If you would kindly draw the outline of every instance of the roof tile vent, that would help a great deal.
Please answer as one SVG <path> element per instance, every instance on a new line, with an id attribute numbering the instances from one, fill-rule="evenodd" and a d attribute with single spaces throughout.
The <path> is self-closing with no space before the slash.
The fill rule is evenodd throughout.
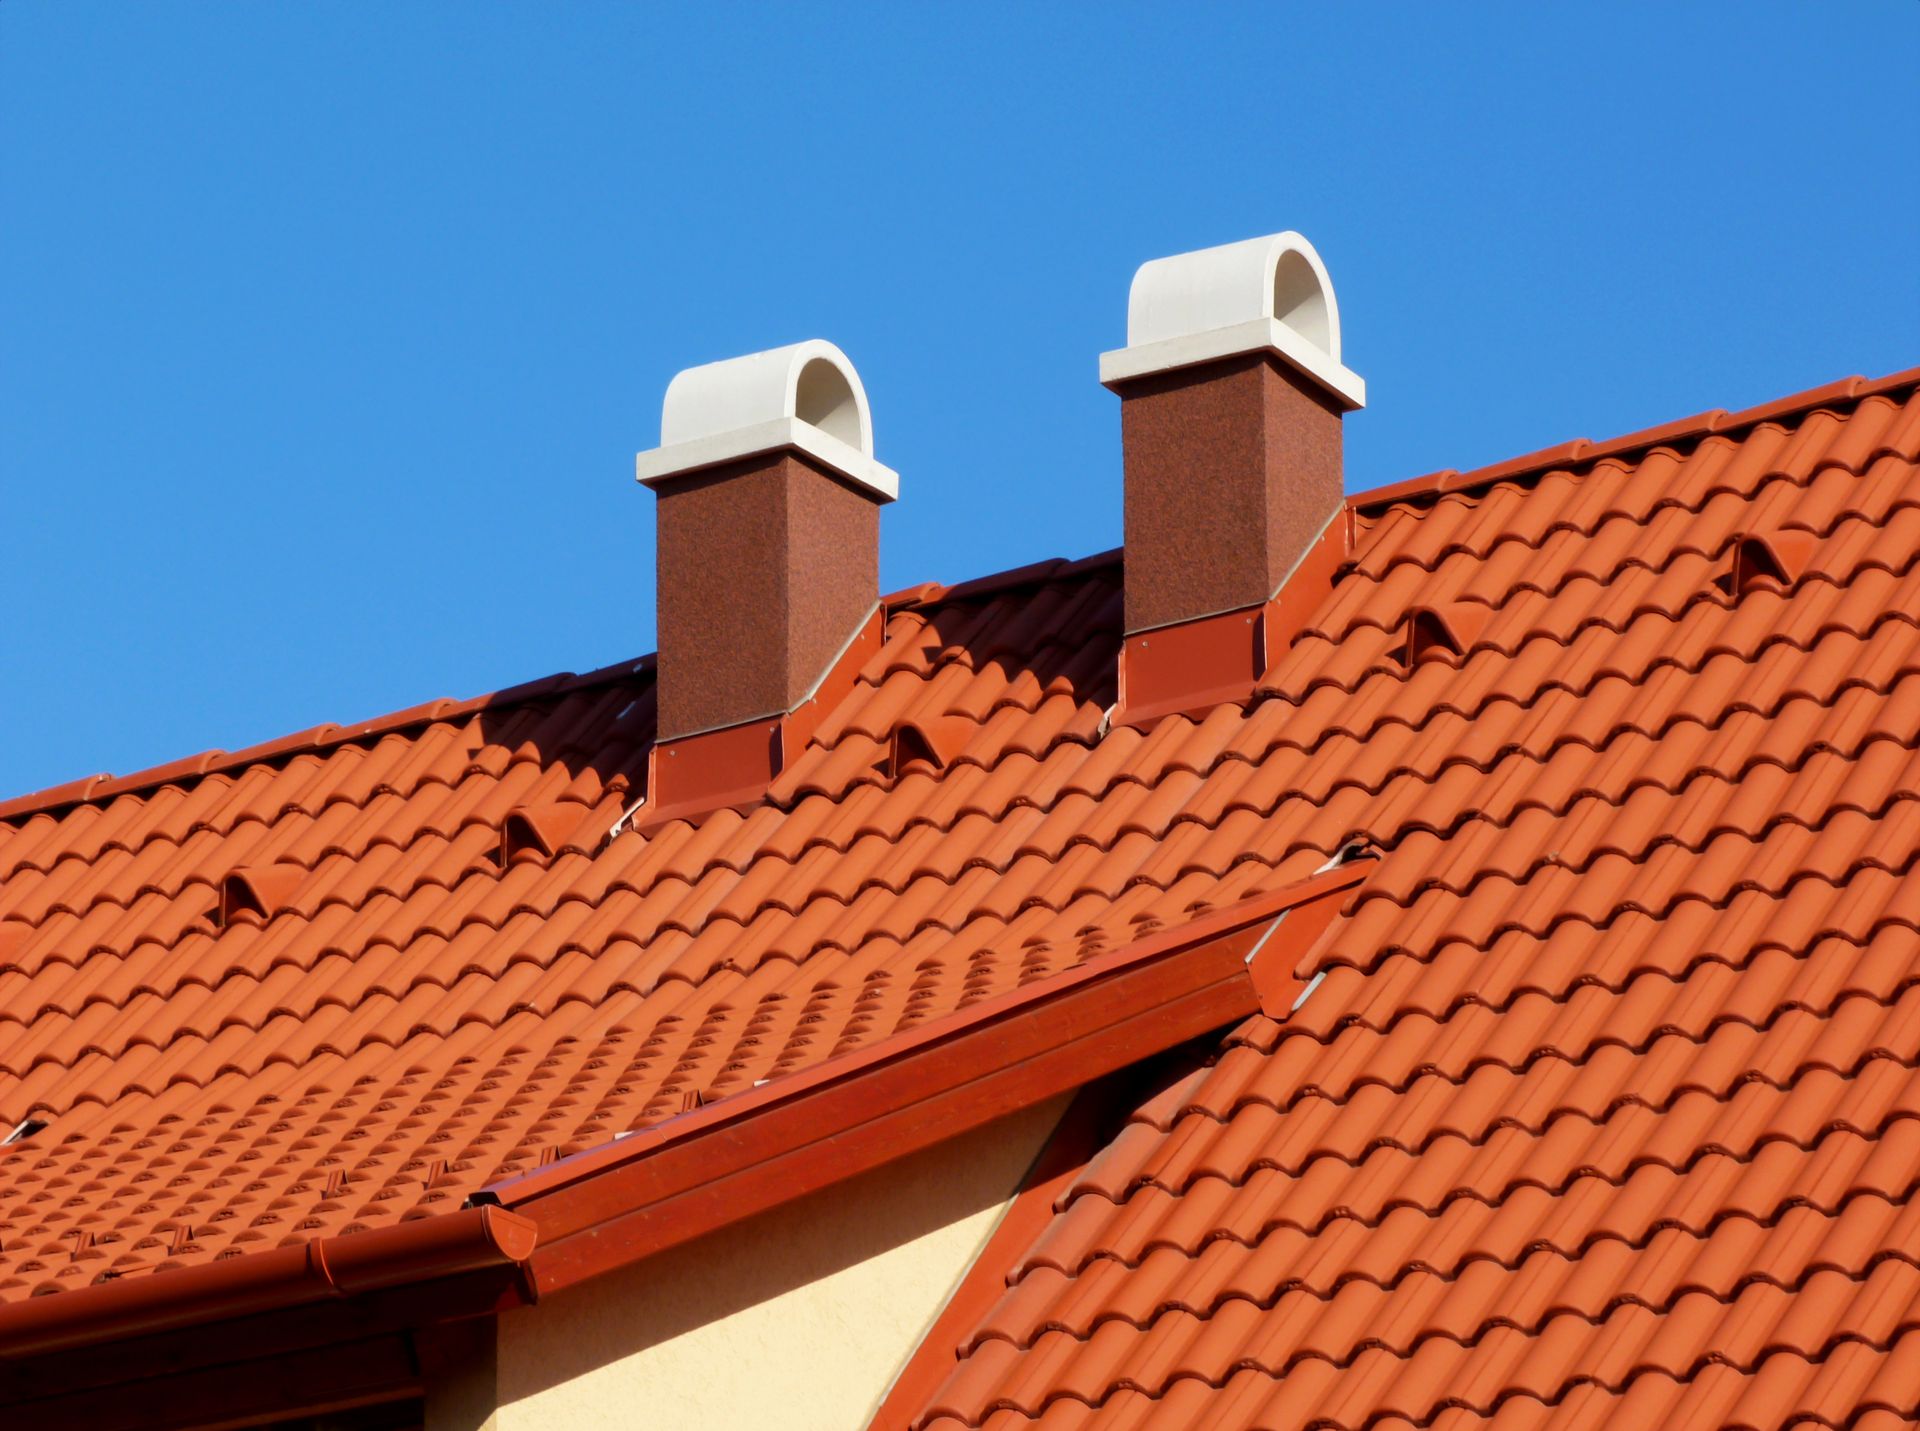
<path id="1" fill-rule="evenodd" d="M 1810 531 L 1776 531 L 1768 534 L 1745 534 L 1735 541 L 1724 571 L 1714 578 L 1714 584 L 1726 595 L 1736 600 L 1756 590 L 1780 592 L 1792 586 L 1805 571 L 1819 539 Z"/>
<path id="2" fill-rule="evenodd" d="M 573 837 L 581 832 L 584 812 L 580 805 L 572 802 L 551 802 L 546 804 L 519 806 L 509 811 L 503 822 L 499 861 L 503 869 L 524 860 L 549 860 L 570 844 L 584 851 L 586 847 L 573 844 Z"/>
<path id="3" fill-rule="evenodd" d="M 239 868 L 229 873 L 220 884 L 214 920 L 219 928 L 227 928 L 238 922 L 266 922 L 290 905 L 293 895 L 309 874 L 307 868 L 296 863 L 281 862 L 269 865 Z"/>
<path id="4" fill-rule="evenodd" d="M 1403 663 L 1410 670 L 1426 660 L 1440 658 L 1462 659 L 1482 633 L 1491 614 L 1488 608 L 1477 603 L 1454 602 L 1440 605 L 1419 605 L 1410 609 L 1404 627 L 1404 639 L 1399 651 Z"/>
<path id="5" fill-rule="evenodd" d="M 891 778 L 897 778 L 916 763 L 921 763 L 938 772 L 950 766 L 978 730 L 975 722 L 964 716 L 946 715 L 905 721 L 894 730 L 890 743 L 885 772 Z"/>

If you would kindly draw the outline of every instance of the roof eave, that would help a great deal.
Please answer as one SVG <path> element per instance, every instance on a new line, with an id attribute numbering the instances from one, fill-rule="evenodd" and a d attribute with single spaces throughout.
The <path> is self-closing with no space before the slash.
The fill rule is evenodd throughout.
<path id="1" fill-rule="evenodd" d="M 1290 910 L 1320 902 L 1330 910 L 1375 864 L 1365 859 L 1143 938 L 1059 975 L 1002 995 L 864 1050 L 712 1104 L 485 1189 L 474 1197 L 527 1217 L 540 1231 L 529 1266 L 539 1296 L 616 1269 L 1032 1106 L 1258 1011 L 1294 991 L 1269 988 L 1271 970 L 1293 967 L 1279 950 L 1317 934 L 1324 920 L 1280 921 Z"/>
<path id="2" fill-rule="evenodd" d="M 161 1411 L 169 1396 L 207 1407 L 206 1375 L 235 1411 L 256 1404 L 288 1414 L 297 1409 L 285 1367 L 344 1349 L 351 1364 L 382 1336 L 530 1303 L 534 1295 L 525 1262 L 537 1235 L 531 1222 L 498 1208 L 482 1207 L 279 1247 L 198 1266 L 123 1278 L 0 1306 L 0 1407 L 41 1424 L 171 1425 Z M 333 1395 L 339 1379 L 324 1370 L 315 1381 L 316 1394 Z M 409 1387 L 369 1385 L 361 1393 L 404 1393 Z M 374 1368 L 348 1365 L 365 1382 Z"/>
<path id="3" fill-rule="evenodd" d="M 369 1299 L 402 1296 L 406 1310 L 386 1319 L 402 1327 L 505 1310 L 634 1262 L 1034 1105 L 1254 1013 L 1288 991 L 1269 987 L 1326 921 L 1282 918 L 1309 905 L 1328 914 L 1375 865 L 1369 858 L 1163 929 L 1069 970 L 778 1082 L 755 1088 L 487 1188 L 458 1211 L 0 1306 L 0 1404 L 85 1388 L 84 1372 L 67 1379 L 48 1359 L 90 1367 L 102 1346 L 116 1346 L 116 1382 L 237 1357 L 236 1344 L 204 1333 L 221 1324 L 244 1325 L 247 1341 L 276 1354 L 366 1330 Z M 119 1349 L 145 1342 L 155 1354 L 123 1358 Z"/>
<path id="4" fill-rule="evenodd" d="M 412 1219 L 388 1227 L 320 1239 L 161 1273 L 105 1281 L 72 1291 L 0 1305 L 0 1363 L 42 1353 L 125 1339 L 142 1334 L 359 1295 L 489 1268 L 520 1266 L 534 1246 L 535 1230 L 528 1220 L 497 1208 L 480 1207 L 443 1216 Z"/>

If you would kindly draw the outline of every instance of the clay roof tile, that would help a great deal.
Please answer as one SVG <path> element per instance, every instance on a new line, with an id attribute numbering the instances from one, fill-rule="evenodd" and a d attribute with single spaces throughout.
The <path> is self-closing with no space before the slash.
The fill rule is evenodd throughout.
<path id="1" fill-rule="evenodd" d="M 39 1231 L 0 1241 L 0 1304 L 85 1283 L 96 1266 L 200 1266 L 281 1243 L 428 1223 L 501 1178 L 691 1107 L 692 1118 L 1019 990 L 1042 989 L 1122 945 L 1305 877 L 1356 836 L 1383 852 L 1295 968 L 1300 1002 L 1202 1041 L 1004 1252 L 974 1270 L 992 1291 L 934 1357 L 903 1425 L 1320 1423 L 1324 1426 L 1813 1415 L 1839 1423 L 1911 1406 L 1914 1285 L 1904 1212 L 1920 1182 L 1920 784 L 1920 376 L 1833 387 L 1353 498 L 1359 545 L 1328 600 L 1247 702 L 1137 730 L 1109 728 L 1122 576 L 1114 553 L 890 597 L 883 644 L 772 793 L 752 808 L 607 836 L 634 801 L 652 732 L 653 667 L 645 660 L 44 792 L 0 808 L 0 1113 L 49 1125 L 0 1156 L 0 1217 Z"/>

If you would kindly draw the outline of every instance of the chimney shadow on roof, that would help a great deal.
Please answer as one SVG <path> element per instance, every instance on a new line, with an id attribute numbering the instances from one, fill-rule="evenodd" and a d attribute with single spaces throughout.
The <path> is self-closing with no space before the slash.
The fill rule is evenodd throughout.
<path id="1" fill-rule="evenodd" d="M 565 771 L 569 787 L 588 774 L 596 779 L 599 793 L 622 788 L 635 798 L 645 790 L 648 755 L 655 737 L 655 683 L 651 666 L 641 672 L 540 695 L 534 693 L 478 711 L 474 728 L 485 746 L 506 749 L 511 759 L 534 759 L 543 769 L 557 766 Z"/>
<path id="2" fill-rule="evenodd" d="M 949 663 L 964 664 L 979 676 L 995 673 L 1009 693 L 967 714 L 983 721 L 1008 701 L 1037 706 L 1044 697 L 1061 695 L 1104 711 L 1115 702 L 1122 628 L 1120 568 L 1116 561 L 1101 569 L 946 597 L 916 611 L 925 627 L 920 637 L 889 642 L 888 662 L 908 646 L 921 645 L 929 677 Z M 605 678 L 563 678 L 519 691 L 476 713 L 475 730 L 484 744 L 565 772 L 569 785 L 590 772 L 600 793 L 620 788 L 631 800 L 646 792 L 648 765 L 657 730 L 656 671 L 651 660 Z M 535 799 L 552 799 L 557 791 L 549 789 Z"/>
<path id="3" fill-rule="evenodd" d="M 951 661 L 960 660 L 982 675 L 996 670 L 1011 689 L 1033 682 L 1043 691 L 1108 708 L 1116 698 L 1123 619 L 1118 564 L 1111 571 L 1048 582 L 1035 588 L 1007 590 L 978 598 L 944 601 L 922 611 L 928 635 L 922 638 L 934 670 Z"/>

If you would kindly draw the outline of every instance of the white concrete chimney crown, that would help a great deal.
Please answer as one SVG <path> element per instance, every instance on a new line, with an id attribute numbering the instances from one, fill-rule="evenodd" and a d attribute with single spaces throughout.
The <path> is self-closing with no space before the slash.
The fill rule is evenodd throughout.
<path id="1" fill-rule="evenodd" d="M 637 455 L 637 480 L 649 485 L 765 452 L 792 448 L 886 502 L 898 497 L 898 474 L 873 459 L 872 421 L 866 391 L 850 360 L 835 344 L 817 339 L 682 370 L 668 385 L 663 405 L 660 446 Z"/>
<path id="2" fill-rule="evenodd" d="M 1365 406 L 1365 381 L 1342 364 L 1338 306 L 1326 268 L 1313 246 L 1299 233 L 1289 231 L 1150 261 L 1137 270 L 1129 290 L 1128 347 L 1100 355 L 1100 380 L 1106 385 L 1252 352 L 1273 351 L 1351 409 Z"/>

